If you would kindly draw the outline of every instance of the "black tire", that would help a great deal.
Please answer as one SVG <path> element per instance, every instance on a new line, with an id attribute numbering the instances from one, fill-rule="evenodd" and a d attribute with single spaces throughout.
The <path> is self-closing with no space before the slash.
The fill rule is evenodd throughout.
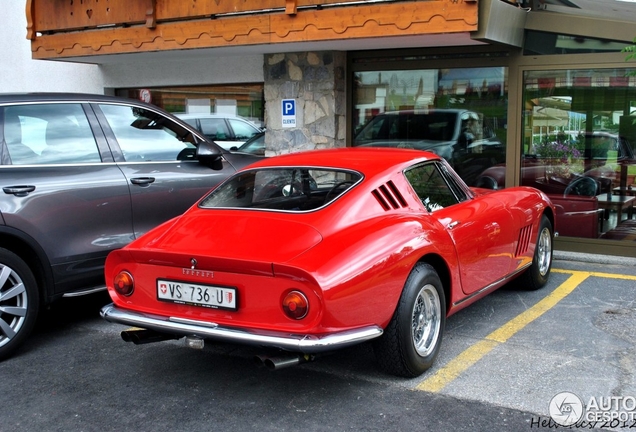
<path id="1" fill-rule="evenodd" d="M 547 283 L 550 274 L 553 254 L 553 241 L 554 237 L 552 224 L 547 217 L 543 215 L 540 222 L 539 231 L 535 248 L 532 265 L 520 276 L 520 284 L 523 289 L 530 290 L 537 290 L 541 288 Z"/>
<path id="2" fill-rule="evenodd" d="M 17 255 L 0 247 L 0 360 L 6 359 L 25 341 L 32 331 L 38 315 L 40 303 L 36 281 L 27 264 Z"/>
<path id="3" fill-rule="evenodd" d="M 432 366 L 440 348 L 446 320 L 446 300 L 441 282 L 433 267 L 424 263 L 419 263 L 413 269 L 406 282 L 399 301 L 393 316 L 382 336 L 374 341 L 374 352 L 379 366 L 384 372 L 403 377 L 415 377 L 420 375 Z"/>

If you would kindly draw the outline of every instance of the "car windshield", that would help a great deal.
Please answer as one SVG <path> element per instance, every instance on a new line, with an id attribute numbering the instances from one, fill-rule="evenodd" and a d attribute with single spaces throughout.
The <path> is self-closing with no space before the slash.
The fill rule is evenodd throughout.
<path id="1" fill-rule="evenodd" d="M 271 168 L 250 170 L 236 175 L 216 189 L 200 203 L 200 208 L 245 208 L 297 212 L 303 212 L 315 210 L 333 201 L 343 194 L 361 180 L 363 176 L 357 172 L 324 168 L 297 167 Z"/>
<path id="2" fill-rule="evenodd" d="M 356 143 L 372 140 L 420 140 L 443 141 L 452 140 L 456 128 L 457 114 L 453 112 L 436 112 L 432 111 L 428 113 L 399 113 L 382 114 L 375 117 L 358 133 L 355 139 Z"/>

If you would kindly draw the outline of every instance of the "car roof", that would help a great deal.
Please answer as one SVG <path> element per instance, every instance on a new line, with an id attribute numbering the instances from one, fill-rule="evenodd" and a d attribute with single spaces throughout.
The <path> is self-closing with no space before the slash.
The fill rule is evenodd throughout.
<path id="1" fill-rule="evenodd" d="M 78 93 L 65 93 L 43 92 L 34 92 L 30 93 L 0 93 L 0 103 L 33 102 L 54 102 L 58 101 L 81 102 L 89 101 L 106 102 L 115 102 L 119 103 L 124 102 L 146 105 L 142 102 L 135 99 L 111 96 L 100 94 Z"/>
<path id="2" fill-rule="evenodd" d="M 386 111 L 378 114 L 375 116 L 388 115 L 402 115 L 407 114 L 422 115 L 426 115 L 434 113 L 457 113 L 470 112 L 469 110 L 463 109 L 454 109 L 424 108 L 419 109 L 410 109 L 391 111 Z"/>
<path id="3" fill-rule="evenodd" d="M 362 172 L 366 175 L 373 175 L 385 171 L 389 168 L 395 168 L 402 169 L 407 166 L 429 160 L 439 160 L 440 157 L 432 153 L 419 150 L 395 148 L 359 147 L 348 147 L 344 148 L 312 150 L 281 155 L 263 159 L 249 166 L 248 168 L 305 166 L 306 167 L 338 168 Z"/>
<path id="4" fill-rule="evenodd" d="M 234 114 L 214 113 L 175 113 L 173 114 L 182 119 L 210 118 L 236 118 L 250 122 L 245 118 Z"/>

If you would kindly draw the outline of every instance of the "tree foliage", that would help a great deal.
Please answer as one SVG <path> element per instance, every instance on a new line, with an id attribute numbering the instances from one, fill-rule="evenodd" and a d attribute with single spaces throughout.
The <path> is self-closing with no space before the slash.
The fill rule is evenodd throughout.
<path id="1" fill-rule="evenodd" d="M 635 37 L 632 45 L 627 46 L 621 50 L 623 51 L 621 52 L 628 53 L 628 54 L 625 59 L 625 61 L 636 60 L 636 37 Z"/>

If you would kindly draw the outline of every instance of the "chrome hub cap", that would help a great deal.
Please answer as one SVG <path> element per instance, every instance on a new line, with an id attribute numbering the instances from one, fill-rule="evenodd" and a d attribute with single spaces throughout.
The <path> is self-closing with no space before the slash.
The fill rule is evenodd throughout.
<path id="1" fill-rule="evenodd" d="M 550 231 L 548 228 L 544 228 L 541 232 L 539 238 L 537 246 L 537 250 L 536 254 L 538 267 L 541 276 L 545 276 L 550 268 L 552 253 L 552 247 L 551 240 L 552 242 Z"/>
<path id="2" fill-rule="evenodd" d="M 432 353 L 436 346 L 441 324 L 441 309 L 440 300 L 436 289 L 431 285 L 426 285 L 419 292 L 414 305 L 412 313 L 412 340 L 416 350 L 420 356 L 426 357 Z"/>

